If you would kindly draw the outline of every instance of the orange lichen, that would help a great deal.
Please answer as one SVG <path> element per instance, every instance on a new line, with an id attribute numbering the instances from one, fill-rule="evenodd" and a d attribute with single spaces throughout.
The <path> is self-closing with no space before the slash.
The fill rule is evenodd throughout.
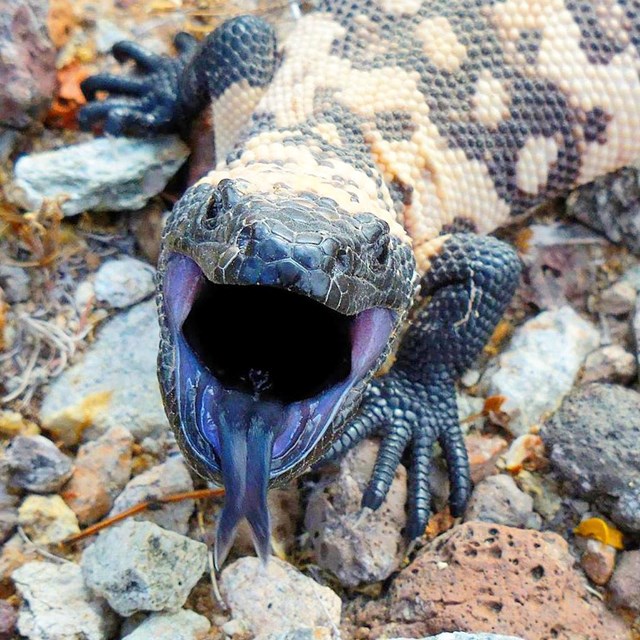
<path id="1" fill-rule="evenodd" d="M 545 466 L 547 462 L 544 456 L 544 444 L 540 436 L 535 434 L 530 433 L 518 437 L 511 445 L 505 456 L 504 468 L 511 473 L 516 475 L 525 468 L 529 471 L 539 469 Z"/>
<path id="2" fill-rule="evenodd" d="M 487 345 L 485 346 L 484 351 L 488 356 L 494 356 L 498 354 L 503 344 L 513 333 L 513 325 L 508 321 L 503 319 L 498 323 Z"/>
<path id="3" fill-rule="evenodd" d="M 614 548 L 620 550 L 624 549 L 622 533 L 617 529 L 602 519 L 594 517 L 583 521 L 574 529 L 574 533 L 579 536 L 597 540 Z"/>
<path id="4" fill-rule="evenodd" d="M 89 69 L 76 60 L 58 71 L 57 75 L 59 88 L 45 121 L 48 127 L 74 130 L 78 128 L 77 121 L 77 113 L 79 108 L 87 102 L 80 88 L 80 83 L 90 75 Z"/>

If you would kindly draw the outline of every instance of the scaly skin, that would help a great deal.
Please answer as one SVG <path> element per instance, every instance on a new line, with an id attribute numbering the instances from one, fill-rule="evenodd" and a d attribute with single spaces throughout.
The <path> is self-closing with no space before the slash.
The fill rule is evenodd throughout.
<path id="1" fill-rule="evenodd" d="M 223 561 L 240 518 L 249 519 L 260 555 L 268 554 L 267 486 L 302 472 L 322 456 L 334 457 L 371 433 L 384 437 L 364 506 L 380 506 L 405 449 L 409 448 L 410 476 L 408 538 L 421 535 L 430 512 L 428 478 L 432 445 L 439 440 L 449 467 L 452 513 L 461 514 L 470 491 L 468 464 L 455 409 L 455 381 L 486 343 L 517 286 L 520 266 L 513 249 L 485 234 L 545 201 L 640 158 L 640 14 L 629 0 L 429 0 L 322 0 L 317 11 L 301 18 L 280 50 L 272 29 L 260 19 L 246 16 L 225 23 L 198 45 L 182 33 L 176 43 L 181 54 L 177 60 L 150 55 L 131 43 L 115 46 L 117 56 L 134 58 L 143 74 L 133 77 L 95 76 L 84 85 L 89 98 L 102 89 L 112 93 L 105 102 L 88 104 L 79 117 L 86 128 L 101 120 L 112 134 L 186 131 L 192 118 L 211 101 L 215 130 L 217 166 L 178 201 L 164 236 L 158 297 L 162 335 L 158 371 L 168 415 L 187 459 L 201 474 L 223 480 L 228 493 L 218 533 L 217 560 Z M 399 342 L 395 362 L 387 376 L 368 382 Z M 268 315 L 269 300 L 282 304 L 282 318 Z M 313 352 L 313 361 L 302 363 L 297 353 Z M 413 307 L 415 316 L 410 327 L 404 321 Z M 361 401 L 359 415 L 347 423 Z"/>

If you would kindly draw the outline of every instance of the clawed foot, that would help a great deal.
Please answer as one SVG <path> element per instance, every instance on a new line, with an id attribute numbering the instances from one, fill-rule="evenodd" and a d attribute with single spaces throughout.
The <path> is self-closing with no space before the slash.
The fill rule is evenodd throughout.
<path id="1" fill-rule="evenodd" d="M 382 441 L 372 476 L 362 500 L 362 506 L 377 510 L 384 500 L 393 480 L 395 472 L 406 450 L 409 458 L 408 491 L 408 518 L 405 533 L 407 539 L 411 540 L 423 534 L 431 514 L 429 477 L 434 443 L 439 442 L 445 455 L 450 483 L 450 508 L 453 516 L 462 515 L 471 491 L 468 461 L 458 417 L 454 384 L 450 381 L 436 380 L 432 382 L 411 381 L 395 369 L 383 378 L 375 380 L 367 391 L 358 414 L 346 428 L 339 441 L 334 444 L 324 459 L 329 460 L 336 458 L 365 438 L 374 435 L 382 435 Z"/>
<path id="2" fill-rule="evenodd" d="M 185 33 L 179 33 L 174 40 L 179 55 L 175 58 L 157 55 L 130 41 L 118 42 L 113 48 L 114 57 L 121 63 L 131 61 L 135 62 L 137 73 L 128 77 L 106 73 L 91 76 L 80 85 L 89 103 L 80 110 L 78 117 L 79 126 L 84 130 L 90 130 L 94 125 L 103 122 L 105 132 L 112 135 L 145 135 L 180 131 L 181 124 L 177 107 L 180 77 L 198 45 L 196 39 Z M 109 97 L 102 101 L 96 101 L 96 93 L 109 92 Z"/>

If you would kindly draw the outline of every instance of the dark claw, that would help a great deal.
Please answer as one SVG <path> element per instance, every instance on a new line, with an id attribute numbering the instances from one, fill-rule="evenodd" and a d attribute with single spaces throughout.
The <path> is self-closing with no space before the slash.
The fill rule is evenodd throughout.
<path id="1" fill-rule="evenodd" d="M 408 479 L 408 517 L 405 532 L 405 539 L 412 540 L 421 536 L 424 532 L 431 514 L 430 469 L 433 439 L 429 432 L 418 435 L 414 440 Z"/>
<path id="2" fill-rule="evenodd" d="M 372 479 L 363 495 L 362 506 L 376 509 L 380 507 L 388 492 L 395 475 L 395 471 L 400 463 L 404 451 L 411 437 L 411 426 L 401 421 L 396 421 L 382 440 L 372 475 Z"/>
<path id="3" fill-rule="evenodd" d="M 131 108 L 131 103 L 126 100 L 113 98 L 98 102 L 92 102 L 84 106 L 78 113 L 78 122 L 81 129 L 86 131 L 91 129 L 94 125 L 105 119 L 112 110 Z"/>
<path id="4" fill-rule="evenodd" d="M 112 51 L 113 55 L 119 62 L 123 63 L 132 59 L 142 71 L 149 72 L 155 71 L 163 65 L 164 61 L 163 57 L 150 51 L 136 43 L 129 41 L 121 41 L 113 45 Z"/>
<path id="5" fill-rule="evenodd" d="M 174 45 L 179 54 L 184 55 L 182 54 L 190 55 L 194 52 L 198 45 L 198 40 L 191 35 L 185 32 L 179 32 L 174 39 Z"/>
<path id="6" fill-rule="evenodd" d="M 167 112 L 159 108 L 150 113 L 142 113 L 136 110 L 130 108 L 112 109 L 106 119 L 104 129 L 106 133 L 116 136 L 126 134 L 138 134 L 150 130 L 160 133 L 171 130 L 171 119 Z"/>
<path id="7" fill-rule="evenodd" d="M 147 84 L 141 79 L 104 73 L 92 76 L 83 81 L 80 86 L 83 93 L 87 100 L 91 100 L 95 99 L 96 93 L 100 91 L 106 91 L 112 93 L 119 93 L 134 96 L 141 96 L 147 89 Z"/>
<path id="8" fill-rule="evenodd" d="M 467 452 L 461 432 L 453 429 L 444 429 L 441 434 L 439 440 L 446 458 L 450 485 L 450 494 L 449 501 L 451 514 L 455 517 L 462 516 L 472 491 L 472 484 L 470 476 Z"/>

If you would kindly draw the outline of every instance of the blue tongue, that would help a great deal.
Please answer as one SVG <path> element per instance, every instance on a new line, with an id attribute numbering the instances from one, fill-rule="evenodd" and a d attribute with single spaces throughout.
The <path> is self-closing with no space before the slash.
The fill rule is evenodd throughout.
<path id="1" fill-rule="evenodd" d="M 283 417 L 283 406 L 276 402 L 259 400 L 255 397 L 235 391 L 226 390 L 218 405 L 221 467 L 225 492 L 225 501 L 218 525 L 214 555 L 216 570 L 222 566 L 233 543 L 238 526 L 245 517 L 251 528 L 254 546 L 259 557 L 265 563 L 270 553 L 270 522 L 267 501 L 267 491 L 269 482 L 273 440 Z"/>

